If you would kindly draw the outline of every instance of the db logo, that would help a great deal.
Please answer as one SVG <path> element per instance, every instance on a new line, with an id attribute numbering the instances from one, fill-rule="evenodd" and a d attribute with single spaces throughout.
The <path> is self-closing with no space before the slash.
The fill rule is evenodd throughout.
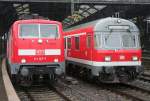
<path id="1" fill-rule="evenodd" d="M 44 55 L 45 53 L 45 51 L 43 50 L 36 50 L 36 55 Z"/>

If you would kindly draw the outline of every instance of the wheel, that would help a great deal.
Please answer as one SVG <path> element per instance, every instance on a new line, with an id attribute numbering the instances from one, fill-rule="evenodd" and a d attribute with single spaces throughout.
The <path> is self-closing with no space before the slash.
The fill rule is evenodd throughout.
<path id="1" fill-rule="evenodd" d="M 17 83 L 21 86 L 26 87 L 30 87 L 33 83 L 33 79 L 32 75 L 30 76 L 24 77 L 20 75 L 21 76 L 17 76 Z"/>
<path id="2" fill-rule="evenodd" d="M 122 72 L 119 76 L 119 80 L 121 83 L 125 83 L 129 81 L 129 75 L 126 73 Z"/>

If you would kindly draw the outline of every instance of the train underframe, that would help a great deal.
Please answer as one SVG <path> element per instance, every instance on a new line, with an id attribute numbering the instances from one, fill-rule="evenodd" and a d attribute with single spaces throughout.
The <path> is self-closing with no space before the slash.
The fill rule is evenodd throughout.
<path id="1" fill-rule="evenodd" d="M 52 84 L 53 83 L 56 81 L 57 77 L 62 76 L 65 74 L 65 63 L 63 62 L 59 63 L 57 63 L 45 64 L 41 65 L 43 64 L 23 64 L 25 65 L 21 64 L 8 64 L 8 69 L 10 76 L 11 79 L 13 83 L 18 84 L 22 86 L 28 87 L 32 85 L 34 82 L 34 81 L 38 82 L 47 81 Z M 49 79 L 47 80 L 44 79 Z"/>
<path id="2" fill-rule="evenodd" d="M 122 83 L 129 82 L 133 81 L 138 78 L 138 76 L 142 74 L 143 72 L 143 67 L 141 66 L 112 66 L 98 67 L 87 65 L 79 63 L 77 63 L 70 61 L 66 61 L 66 72 L 70 75 L 75 75 L 80 76 L 87 79 L 91 80 L 96 79 L 96 81 L 99 81 L 105 83 Z"/>

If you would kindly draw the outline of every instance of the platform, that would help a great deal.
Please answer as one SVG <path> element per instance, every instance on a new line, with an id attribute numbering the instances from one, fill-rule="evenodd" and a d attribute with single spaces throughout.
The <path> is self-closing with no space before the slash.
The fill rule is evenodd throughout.
<path id="1" fill-rule="evenodd" d="M 2 67 L 1 69 L 2 66 L 0 64 L 0 101 L 8 101 L 6 94 L 5 88 L 4 85 L 2 77 Z"/>
<path id="2" fill-rule="evenodd" d="M 0 101 L 20 101 L 20 100 L 17 94 L 16 93 L 16 92 L 12 84 L 8 74 L 7 71 L 6 66 L 5 62 L 6 64 L 6 60 L 4 59 L 3 58 L 2 63 L 0 63 L 1 64 L 0 67 Z"/>

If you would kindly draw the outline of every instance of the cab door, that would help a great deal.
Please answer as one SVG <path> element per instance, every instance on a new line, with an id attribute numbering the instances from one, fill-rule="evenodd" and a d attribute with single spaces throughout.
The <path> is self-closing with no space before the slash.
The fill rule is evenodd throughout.
<path id="1" fill-rule="evenodd" d="M 67 56 L 67 51 L 68 47 L 67 42 L 67 37 L 64 37 L 64 46 L 65 46 L 64 50 L 65 54 L 64 52 L 65 55 L 65 59 Z"/>
<path id="2" fill-rule="evenodd" d="M 66 37 L 65 42 L 66 42 L 65 45 L 66 43 L 65 52 L 65 56 L 67 60 L 67 57 L 71 57 L 71 53 L 70 55 L 71 51 L 71 37 Z"/>

